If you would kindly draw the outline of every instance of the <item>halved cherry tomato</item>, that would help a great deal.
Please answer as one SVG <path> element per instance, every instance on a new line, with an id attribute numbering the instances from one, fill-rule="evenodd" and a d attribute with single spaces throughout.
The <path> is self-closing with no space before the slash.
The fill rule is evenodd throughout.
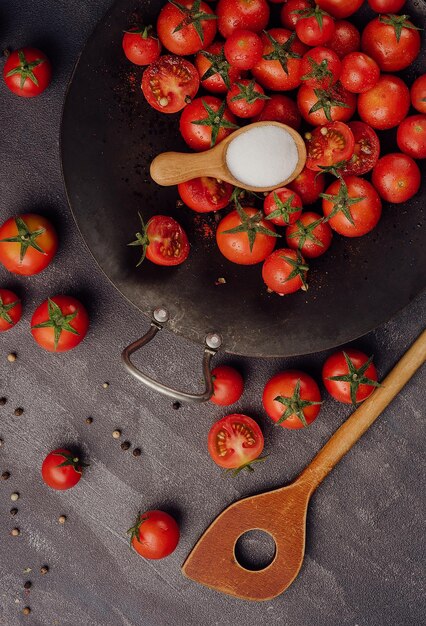
<path id="1" fill-rule="evenodd" d="M 289 248 L 284 248 L 276 250 L 265 259 L 262 269 L 262 277 L 268 289 L 276 293 L 281 296 L 298 291 L 300 289 L 306 291 L 308 287 L 306 282 L 306 278 L 309 268 L 306 263 L 300 252 Z"/>
<path id="2" fill-rule="evenodd" d="M 386 130 L 397 126 L 407 115 L 410 105 L 410 97 L 408 87 L 401 78 L 391 75 L 381 75 L 376 85 L 368 91 L 359 95 L 358 100 L 358 111 L 361 119 L 375 129 L 382 130 Z"/>
<path id="3" fill-rule="evenodd" d="M 408 20 L 406 15 L 381 15 L 367 24 L 362 34 L 361 42 L 362 48 L 367 54 L 375 60 L 382 71 L 391 72 L 399 71 L 409 66 L 419 54 L 421 46 L 421 40 L 418 29 Z"/>
<path id="4" fill-rule="evenodd" d="M 341 58 L 352 52 L 359 50 L 361 42 L 361 37 L 357 28 L 352 23 L 345 20 L 340 20 L 335 22 L 335 31 L 333 35 L 327 43 L 327 46 L 330 48 Z"/>
<path id="5" fill-rule="evenodd" d="M 286 226 L 295 222 L 300 217 L 303 208 L 301 199 L 297 193 L 284 187 L 271 191 L 265 198 L 263 207 L 267 220 L 278 226 Z"/>
<path id="6" fill-rule="evenodd" d="M 0 333 L 8 330 L 18 323 L 21 318 L 22 312 L 22 308 L 21 301 L 15 293 L 7 289 L 0 289 Z"/>
<path id="7" fill-rule="evenodd" d="M 138 66 L 148 65 L 158 60 L 161 52 L 161 44 L 158 38 L 152 33 L 152 26 L 145 26 L 141 27 L 135 26 L 126 31 L 123 37 L 122 46 L 127 59 Z"/>
<path id="8" fill-rule="evenodd" d="M 332 240 L 332 231 L 330 227 L 319 214 L 312 212 L 304 212 L 295 223 L 287 227 L 286 232 L 286 240 L 289 247 L 296 250 L 298 249 L 305 258 L 316 258 L 324 254 L 330 247 Z"/>
<path id="9" fill-rule="evenodd" d="M 295 26 L 296 34 L 302 42 L 310 46 L 319 46 L 324 44 L 333 36 L 335 28 L 333 19 L 328 13 L 323 11 L 317 4 L 300 14 Z"/>
<path id="10" fill-rule="evenodd" d="M 234 83 L 242 78 L 242 73 L 238 68 L 232 67 L 226 59 L 224 53 L 224 42 L 216 41 L 205 49 L 200 51 L 196 56 L 195 61 L 195 65 L 198 71 L 200 78 L 202 87 L 213 93 L 226 93 Z"/>
<path id="11" fill-rule="evenodd" d="M 51 352 L 65 352 L 74 348 L 79 345 L 86 335 L 89 327 L 89 319 L 87 311 L 80 301 L 70 296 L 59 295 L 46 299 L 35 311 L 31 320 L 31 332 L 36 342 L 44 349 Z"/>
<path id="12" fill-rule="evenodd" d="M 259 426 L 251 417 L 243 414 L 230 414 L 216 422 L 211 428 L 208 435 L 208 450 L 211 457 L 218 466 L 228 469 L 234 469 L 240 471 L 244 469 L 252 470 L 251 464 L 258 459 L 264 448 L 264 438 Z"/>
<path id="13" fill-rule="evenodd" d="M 337 121 L 348 122 L 355 112 L 357 99 L 356 95 L 348 92 L 339 81 L 326 90 L 320 89 L 313 89 L 303 84 L 300 87 L 297 96 L 297 100 L 298 106 L 303 118 L 309 123 L 315 126 L 322 125 L 332 121 Z"/>
<path id="14" fill-rule="evenodd" d="M 126 532 L 130 535 L 130 543 L 134 550 L 144 558 L 152 560 L 161 559 L 168 556 L 174 551 L 178 544 L 180 536 L 179 526 L 173 517 L 167 513 L 159 510 L 150 510 L 143 513 L 139 513 L 135 525 Z"/>
<path id="15" fill-rule="evenodd" d="M 411 97 L 411 101 L 414 108 L 418 111 L 422 113 L 426 113 L 426 74 L 424 74 L 417 78 L 412 85 L 410 93 Z"/>
<path id="16" fill-rule="evenodd" d="M 190 247 L 187 236 L 184 230 L 177 221 L 168 216 L 158 215 L 152 216 L 145 226 L 141 214 L 139 213 L 141 225 L 141 232 L 136 232 L 136 240 L 128 244 L 130 246 L 140 246 L 142 249 L 141 257 L 137 264 L 138 267 L 143 261 L 145 257 L 157 265 L 166 266 L 175 266 L 184 262 L 189 255 Z"/>
<path id="17" fill-rule="evenodd" d="M 214 387 L 214 392 L 210 399 L 211 402 L 217 405 L 226 406 L 233 404 L 238 401 L 242 394 L 244 389 L 244 380 L 240 373 L 235 368 L 225 365 L 214 368 L 211 373 Z"/>
<path id="18" fill-rule="evenodd" d="M 297 38 L 295 33 L 282 28 L 274 28 L 264 32 L 261 36 L 264 47 L 263 50 L 263 59 L 252 68 L 252 74 L 260 84 L 266 88 L 276 91 L 285 91 L 294 89 L 301 83 L 301 59 L 307 50 L 307 47 Z"/>
<path id="19" fill-rule="evenodd" d="M 349 349 L 339 351 L 333 354 L 325 361 L 322 372 L 322 376 L 324 385 L 332 397 L 340 402 L 355 405 L 363 401 L 372 394 L 375 388 L 379 386 L 377 382 L 377 372 L 371 357 L 356 349 L 348 348 Z"/>
<path id="20" fill-rule="evenodd" d="M 287 0 L 284 4 L 281 10 L 280 17 L 282 25 L 286 28 L 290 30 L 294 30 L 297 22 L 300 17 L 299 11 L 303 11 L 312 7 L 312 2 L 309 0 Z"/>
<path id="21" fill-rule="evenodd" d="M 0 228 L 0 262 L 10 271 L 16 274 L 27 276 L 37 274 L 46 268 L 51 262 L 57 250 L 58 242 L 57 236 L 52 224 L 45 218 L 35 214 L 28 213 L 9 218 Z"/>
<path id="22" fill-rule="evenodd" d="M 369 56 L 361 52 L 353 52 L 342 58 L 342 68 L 340 80 L 344 88 L 353 93 L 364 93 L 376 85 L 380 75 L 380 69 L 376 62 Z"/>
<path id="23" fill-rule="evenodd" d="M 230 201 L 234 187 L 228 183 L 209 177 L 200 177 L 178 184 L 178 192 L 184 204 L 196 212 L 203 213 L 220 210 L 228 205 Z"/>
<path id="24" fill-rule="evenodd" d="M 203 151 L 212 147 L 224 139 L 238 127 L 234 116 L 226 106 L 226 102 L 212 96 L 205 96 L 196 99 L 185 107 L 181 115 L 179 128 L 183 138 L 189 147 L 197 151 Z"/>
<path id="25" fill-rule="evenodd" d="M 8 88 L 15 94 L 19 96 L 29 98 L 38 96 L 47 89 L 51 81 L 52 74 L 52 70 L 50 62 L 44 53 L 37 49 L 33 48 L 23 48 L 10 53 L 4 65 L 3 72 L 3 77 Z"/>
<path id="26" fill-rule="evenodd" d="M 248 30 L 235 30 L 228 38 L 225 43 L 224 49 L 225 57 L 232 66 L 242 70 L 249 70 L 261 60 L 263 52 L 263 44 L 261 38 L 255 33 Z"/>
<path id="27" fill-rule="evenodd" d="M 217 244 L 222 254 L 229 260 L 235 263 L 243 265 L 250 265 L 258 263 L 262 261 L 271 253 L 275 246 L 277 234 L 273 225 L 262 218 L 262 213 L 251 207 L 239 207 L 238 209 L 231 212 L 222 219 L 217 228 L 216 235 Z"/>
<path id="28" fill-rule="evenodd" d="M 263 109 L 259 115 L 253 118 L 253 121 L 277 121 L 287 125 L 297 130 L 300 128 L 301 122 L 301 117 L 295 101 L 289 97 L 281 94 L 272 94 L 269 100 L 267 100 Z"/>
<path id="29" fill-rule="evenodd" d="M 364 0 L 315 0 L 316 4 L 320 6 L 324 10 L 334 17 L 340 19 L 348 17 L 356 12 L 362 5 Z"/>
<path id="30" fill-rule="evenodd" d="M 217 29 L 217 18 L 209 5 L 199 0 L 181 0 L 177 2 L 167 2 L 160 11 L 157 22 L 157 32 L 162 44 L 174 54 L 183 55 L 191 55 L 210 45 L 214 39 Z"/>
<path id="31" fill-rule="evenodd" d="M 216 9 L 216 13 L 218 17 L 218 28 L 223 37 L 228 38 L 234 31 L 243 29 L 255 32 L 260 32 L 266 28 L 269 19 L 270 11 L 268 3 L 264 0 L 219 0 Z"/>
<path id="32" fill-rule="evenodd" d="M 347 124 L 352 131 L 355 141 L 355 145 L 352 157 L 348 161 L 341 170 L 345 175 L 350 175 L 359 176 L 368 172 L 373 169 L 378 160 L 380 152 L 380 142 L 378 137 L 374 130 L 369 125 L 359 121 L 352 121 Z"/>
<path id="33" fill-rule="evenodd" d="M 326 89 L 333 84 L 339 79 L 341 72 L 341 62 L 338 55 L 334 51 L 329 48 L 321 46 L 317 46 L 306 53 L 303 58 L 301 68 L 302 76 L 302 80 L 307 87 Z"/>
<path id="34" fill-rule="evenodd" d="M 230 111 L 235 115 L 245 119 L 259 115 L 263 109 L 266 103 L 270 98 L 266 96 L 262 87 L 256 83 L 254 79 L 252 80 L 242 80 L 233 84 L 227 95 L 227 103 Z"/>
<path id="35" fill-rule="evenodd" d="M 67 449 L 61 448 L 52 451 L 44 458 L 42 465 L 41 472 L 44 483 L 51 488 L 57 490 L 66 490 L 75 486 L 81 480 L 83 468 L 88 466 L 80 461 L 79 456 Z"/>
<path id="36" fill-rule="evenodd" d="M 324 176 L 305 167 L 302 171 L 292 182 L 288 184 L 288 188 L 296 192 L 300 196 L 303 205 L 307 205 L 312 204 L 318 200 L 325 187 L 325 180 Z"/>
<path id="37" fill-rule="evenodd" d="M 199 88 L 199 78 L 198 73 L 194 65 L 185 59 L 172 55 L 166 55 L 161 57 L 144 71 L 141 86 L 144 95 L 149 104 L 155 109 L 164 113 L 174 113 L 179 111 L 185 107 L 187 103 L 193 99 Z"/>
<path id="38" fill-rule="evenodd" d="M 307 133 L 305 136 L 307 140 L 307 157 L 306 166 L 310 169 L 316 171 L 320 171 L 326 167 L 329 167 L 350 159 L 354 151 L 355 141 L 353 134 L 349 126 L 341 122 L 336 121 L 314 129 L 311 133 Z"/>
<path id="39" fill-rule="evenodd" d="M 422 159 L 426 158 L 426 115 L 417 114 L 406 118 L 400 124 L 397 131 L 397 143 L 400 150 L 414 159 Z"/>
<path id="40" fill-rule="evenodd" d="M 287 429 L 300 429 L 308 426 L 316 419 L 320 411 L 322 400 L 318 385 L 312 377 L 302 371 L 294 370 L 285 370 L 272 377 L 265 385 L 262 401 L 266 412 L 273 421 Z"/>
<path id="41" fill-rule="evenodd" d="M 382 198 L 387 201 L 393 203 L 402 203 L 407 201 L 417 193 L 420 187 L 421 181 L 421 175 L 419 167 L 411 157 L 402 153 L 390 153 L 379 159 L 372 173 L 372 181 L 374 186 Z"/>

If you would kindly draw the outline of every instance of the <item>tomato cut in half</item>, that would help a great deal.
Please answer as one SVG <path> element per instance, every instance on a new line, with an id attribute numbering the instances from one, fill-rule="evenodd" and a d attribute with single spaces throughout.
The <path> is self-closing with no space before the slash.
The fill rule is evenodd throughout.
<path id="1" fill-rule="evenodd" d="M 261 461 L 260 456 L 264 447 L 264 438 L 260 428 L 256 422 L 249 416 L 242 414 L 230 414 L 217 421 L 211 428 L 208 435 L 208 450 L 211 457 L 217 465 L 228 470 L 235 470 L 234 474 L 244 469 L 250 471 L 254 470 L 251 466 L 255 460 Z"/>
<path id="2" fill-rule="evenodd" d="M 302 371 L 294 370 L 285 370 L 272 377 L 265 386 L 262 399 L 265 410 L 271 419 L 283 428 L 292 429 L 300 429 L 306 427 L 316 419 L 320 411 L 322 400 L 318 385 L 312 377 Z"/>
<path id="3" fill-rule="evenodd" d="M 227 206 L 230 202 L 234 187 L 228 183 L 209 177 L 200 177 L 178 184 L 178 192 L 184 204 L 193 210 L 199 213 L 205 213 L 219 210 Z"/>
<path id="4" fill-rule="evenodd" d="M 213 382 L 214 390 L 213 394 L 210 399 L 211 402 L 217 405 L 226 406 L 233 404 L 239 400 L 244 390 L 244 381 L 242 375 L 234 367 L 223 365 L 213 369 L 211 373 Z"/>
<path id="5" fill-rule="evenodd" d="M 66 490 L 75 486 L 80 480 L 82 476 L 83 468 L 89 466 L 83 463 L 77 455 L 71 451 L 67 449 L 60 448 L 52 451 L 47 455 L 43 461 L 41 471 L 44 483 L 51 488 L 57 490 Z"/>
<path id="6" fill-rule="evenodd" d="M 290 183 L 288 184 L 288 188 L 296 192 L 300 197 L 303 205 L 307 205 L 312 204 L 318 200 L 325 187 L 325 180 L 324 175 L 309 169 L 305 166 L 301 173 Z"/>
<path id="7" fill-rule="evenodd" d="M 291 249 L 299 250 L 304 257 L 309 258 L 316 258 L 324 254 L 330 247 L 332 240 L 332 230 L 327 222 L 324 221 L 323 217 L 316 213 L 312 212 L 304 212 L 295 223 L 287 227 L 286 232 L 286 238 L 287 244 Z"/>
<path id="8" fill-rule="evenodd" d="M 368 398 L 379 385 L 376 368 L 373 363 L 373 357 L 369 357 L 361 351 L 356 349 L 349 348 L 334 353 L 325 361 L 322 372 L 323 383 L 327 390 L 333 398 L 343 403 L 356 405 Z"/>
<path id="9" fill-rule="evenodd" d="M 58 242 L 56 232 L 50 221 L 39 215 L 28 213 L 9 218 L 0 227 L 0 262 L 12 273 L 28 276 L 36 274 L 45 269 L 51 262 L 57 250 Z"/>
<path id="10" fill-rule="evenodd" d="M 0 288 L 0 333 L 8 330 L 18 323 L 21 318 L 22 312 L 22 308 L 21 301 L 15 293 L 7 289 Z"/>
<path id="11" fill-rule="evenodd" d="M 380 151 L 380 142 L 376 133 L 369 125 L 359 121 L 352 121 L 347 123 L 353 134 L 355 142 L 354 150 L 352 156 L 342 168 L 341 172 L 346 175 L 350 175 L 359 176 L 365 174 L 373 169 L 379 159 Z"/>
<path id="12" fill-rule="evenodd" d="M 74 297 L 62 295 L 58 295 L 49 298 L 42 303 L 35 311 L 31 320 L 31 332 L 35 340 L 41 347 L 50 352 L 66 352 L 76 347 L 86 336 L 89 326 L 89 317 L 85 308 L 81 302 Z"/>
<path id="13" fill-rule="evenodd" d="M 139 213 L 141 225 L 141 231 L 136 233 L 136 239 L 127 245 L 132 246 L 140 246 L 142 249 L 141 257 L 136 266 L 141 265 L 145 257 L 157 265 L 166 266 L 175 266 L 184 262 L 187 258 L 189 254 L 190 248 L 187 236 L 184 230 L 177 221 L 168 216 L 160 215 L 156 215 L 151 218 L 145 226 L 141 214 Z"/>
<path id="14" fill-rule="evenodd" d="M 306 166 L 310 169 L 316 171 L 320 171 L 350 159 L 354 151 L 355 141 L 353 134 L 349 126 L 342 122 L 336 121 L 316 128 L 312 132 L 305 135 L 307 142 L 307 157 Z"/>
<path id="15" fill-rule="evenodd" d="M 297 193 L 284 187 L 271 191 L 266 197 L 264 201 L 264 212 L 267 220 L 278 226 L 286 226 L 295 222 L 300 217 L 303 208 L 301 199 Z"/>
<path id="16" fill-rule="evenodd" d="M 268 289 L 273 292 L 281 296 L 295 292 L 301 289 L 305 291 L 308 289 L 306 278 L 309 268 L 300 252 L 289 248 L 278 249 L 268 256 L 263 265 L 262 270 L 262 277 Z"/>
<path id="17" fill-rule="evenodd" d="M 187 60 L 177 56 L 171 55 L 165 55 L 147 67 L 143 74 L 141 87 L 144 95 L 148 103 L 155 109 L 164 113 L 174 113 L 183 109 L 195 96 L 199 88 L 200 81 L 197 70 L 193 64 Z"/>
<path id="18" fill-rule="evenodd" d="M 134 526 L 127 531 L 130 536 L 130 543 L 134 550 L 144 558 L 152 560 L 158 560 L 166 557 L 174 551 L 178 544 L 180 536 L 179 526 L 173 517 L 167 513 L 160 510 L 150 510 L 143 513 L 139 513 Z"/>

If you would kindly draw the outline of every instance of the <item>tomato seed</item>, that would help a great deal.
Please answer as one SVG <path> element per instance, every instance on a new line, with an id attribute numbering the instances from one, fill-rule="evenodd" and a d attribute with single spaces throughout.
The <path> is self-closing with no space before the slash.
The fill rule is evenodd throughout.
<path id="1" fill-rule="evenodd" d="M 12 536 L 16 537 L 20 535 L 20 529 L 18 528 L 14 528 L 13 530 L 12 528 L 11 534 Z"/>
<path id="2" fill-rule="evenodd" d="M 93 423 L 93 418 L 91 417 L 87 417 L 85 421 L 85 423 L 89 425 Z"/>
<path id="3" fill-rule="evenodd" d="M 19 498 L 20 497 L 19 493 L 15 492 L 13 493 L 12 493 L 10 497 L 13 502 L 16 502 Z"/>
<path id="4" fill-rule="evenodd" d="M 122 433 L 120 432 L 122 431 L 118 430 L 119 429 L 113 431 L 112 435 L 114 439 L 118 439 L 120 438 Z"/>
<path id="5" fill-rule="evenodd" d="M 9 362 L 13 362 L 16 361 L 17 357 L 16 353 L 10 353 L 9 355 L 8 353 L 7 359 Z"/>
<path id="6" fill-rule="evenodd" d="M 40 573 L 43 575 L 47 574 L 49 571 L 49 567 L 46 565 L 45 565 L 40 568 Z"/>
<path id="7" fill-rule="evenodd" d="M 109 387 L 109 383 L 108 382 L 104 382 L 102 385 L 103 388 L 106 389 Z"/>
<path id="8" fill-rule="evenodd" d="M 68 518 L 64 515 L 62 515 L 58 518 L 58 522 L 61 524 L 65 524 L 65 523 L 67 519 Z"/>
<path id="9" fill-rule="evenodd" d="M 32 612 L 31 611 L 30 607 L 24 607 L 24 610 L 23 608 L 22 612 L 24 615 L 28 615 Z"/>

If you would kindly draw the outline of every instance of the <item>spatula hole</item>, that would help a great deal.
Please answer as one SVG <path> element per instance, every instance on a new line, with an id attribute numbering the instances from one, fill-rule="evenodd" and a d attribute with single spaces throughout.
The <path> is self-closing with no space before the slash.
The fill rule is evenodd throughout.
<path id="1" fill-rule="evenodd" d="M 239 537 L 235 545 L 235 557 L 239 564 L 244 568 L 253 571 L 258 571 L 266 568 L 274 559 L 276 549 L 276 545 L 272 535 L 265 531 L 255 529 L 246 532 Z"/>

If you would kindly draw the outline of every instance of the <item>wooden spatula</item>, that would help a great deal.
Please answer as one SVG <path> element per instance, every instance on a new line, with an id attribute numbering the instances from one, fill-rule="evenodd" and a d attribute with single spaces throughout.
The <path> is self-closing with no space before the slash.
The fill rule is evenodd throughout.
<path id="1" fill-rule="evenodd" d="M 182 570 L 187 577 L 218 591 L 244 599 L 262 601 L 271 599 L 282 593 L 292 582 L 300 570 L 304 557 L 307 509 L 311 495 L 342 457 L 346 454 L 404 386 L 426 359 L 426 331 L 424 331 L 378 388 L 348 419 L 335 433 L 295 481 L 288 486 L 238 501 L 224 510 L 206 530 L 185 561 Z M 244 568 L 236 561 L 235 546 L 238 539 L 245 532 L 258 528 L 271 534 L 277 547 L 274 559 L 264 570 L 252 571 Z"/>

